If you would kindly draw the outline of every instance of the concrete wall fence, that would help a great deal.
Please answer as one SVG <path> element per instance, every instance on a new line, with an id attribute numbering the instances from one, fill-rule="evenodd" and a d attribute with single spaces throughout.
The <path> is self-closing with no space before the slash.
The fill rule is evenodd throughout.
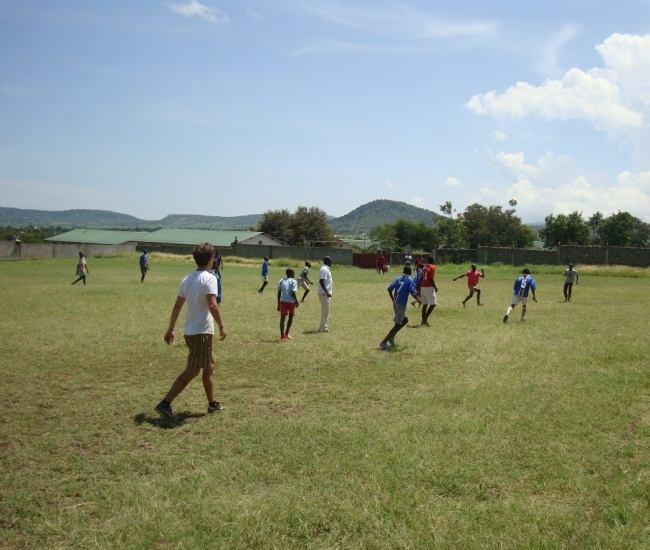
<path id="1" fill-rule="evenodd" d="M 18 246 L 12 241 L 0 241 L 0 258 L 27 259 L 70 258 L 76 258 L 79 251 L 90 257 L 119 255 L 134 252 L 136 248 L 134 243 L 129 243 L 118 245 L 74 244 L 62 243 L 53 243 L 49 242 L 41 243 L 23 243 Z"/>
<path id="2" fill-rule="evenodd" d="M 431 252 L 437 263 L 475 263 L 484 265 L 498 263 L 514 265 L 534 264 L 562 265 L 566 264 L 625 265 L 640 267 L 650 267 L 650 248 L 579 246 L 561 246 L 554 250 L 524 249 L 489 247 L 480 247 L 476 249 L 438 249 Z M 23 243 L 17 247 L 13 241 L 0 241 L 0 258 L 26 259 L 31 258 L 75 258 L 80 250 L 88 256 L 112 256 L 136 252 L 136 243 L 128 243 L 117 245 L 106 245 L 63 243 Z M 233 255 L 248 258 L 287 258 L 319 261 L 328 254 L 336 264 L 354 265 L 354 254 L 352 249 L 262 245 L 238 245 L 232 248 L 228 247 L 220 248 L 221 253 L 225 256 Z M 137 246 L 137 250 L 144 249 L 179 254 L 191 254 L 194 246 L 157 244 L 150 246 L 141 244 Z M 392 265 L 401 265 L 404 255 L 399 253 L 391 253 Z M 376 263 L 368 262 L 368 267 L 376 267 Z"/>

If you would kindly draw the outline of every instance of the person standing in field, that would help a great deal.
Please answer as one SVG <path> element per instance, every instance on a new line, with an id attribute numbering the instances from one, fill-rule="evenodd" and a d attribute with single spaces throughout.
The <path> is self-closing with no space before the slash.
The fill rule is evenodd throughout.
<path id="1" fill-rule="evenodd" d="M 384 273 L 385 271 L 385 258 L 384 254 L 380 252 L 380 253 L 377 257 L 377 271 L 380 275 Z"/>
<path id="2" fill-rule="evenodd" d="M 76 268 L 76 274 L 78 278 L 70 284 L 73 285 L 80 281 L 83 281 L 83 285 L 86 286 L 86 278 L 89 273 L 89 270 L 83 253 L 79 251 L 78 256 L 78 260 Z"/>
<path id="3" fill-rule="evenodd" d="M 435 281 L 435 275 L 436 267 L 432 256 L 428 256 L 425 264 L 422 270 L 421 297 L 422 305 L 420 326 L 430 326 L 427 320 L 437 305 L 437 298 L 436 294 L 438 290 Z"/>
<path id="4" fill-rule="evenodd" d="M 470 270 L 463 274 L 453 279 L 454 282 L 464 277 L 467 277 L 467 282 L 469 290 L 469 295 L 461 302 L 464 308 L 467 302 L 476 294 L 477 306 L 481 306 L 480 300 L 481 290 L 477 288 L 480 278 L 485 278 L 484 268 L 479 272 L 476 265 L 472 264 Z"/>
<path id="5" fill-rule="evenodd" d="M 176 379 L 164 399 L 156 405 L 155 409 L 163 418 L 172 418 L 173 414 L 171 403 L 201 371 L 203 384 L 208 403 L 208 413 L 213 413 L 223 409 L 222 405 L 215 400 L 212 376 L 215 366 L 212 346 L 214 331 L 214 322 L 218 324 L 221 341 L 227 337 L 217 300 L 217 284 L 215 276 L 209 272 L 214 258 L 214 249 L 208 242 L 195 247 L 193 254 L 197 269 L 182 280 L 175 303 L 173 307 L 168 328 L 164 336 L 166 344 L 172 344 L 175 337 L 174 327 L 185 302 L 188 307 L 184 329 L 184 338 L 189 351 L 186 368 Z"/>
<path id="6" fill-rule="evenodd" d="M 578 281 L 579 277 L 577 272 L 572 264 L 568 264 L 568 269 L 564 271 L 564 277 L 565 277 L 563 290 L 564 298 L 564 302 L 571 302 L 573 284 L 579 284 Z"/>
<path id="7" fill-rule="evenodd" d="M 522 303 L 522 308 L 521 321 L 524 322 L 526 317 L 527 298 L 529 294 L 529 291 L 532 291 L 533 302 L 537 302 L 536 295 L 536 280 L 531 276 L 528 268 L 524 268 L 522 271 L 522 275 L 518 276 L 514 284 L 514 293 L 511 304 L 508 308 L 503 318 L 503 323 L 507 323 L 510 315 L 518 303 Z"/>
<path id="8" fill-rule="evenodd" d="M 317 293 L 319 297 L 321 308 L 321 319 L 319 328 L 319 332 L 329 332 L 329 317 L 330 303 L 332 296 L 333 284 L 333 280 L 330 269 L 332 264 L 332 260 L 329 256 L 325 256 L 323 260 L 323 264 L 319 271 L 319 284 L 317 289 Z"/>
<path id="9" fill-rule="evenodd" d="M 259 294 L 262 294 L 269 281 L 269 257 L 264 257 L 261 267 L 262 285 L 258 291 Z"/>
<path id="10" fill-rule="evenodd" d="M 299 305 L 296 293 L 298 289 L 298 283 L 295 279 L 295 273 L 293 269 L 287 268 L 285 277 L 281 279 L 278 285 L 277 300 L 277 308 L 280 313 L 280 338 L 282 342 L 292 339 L 289 333 L 292 325 L 295 312 Z M 285 321 L 288 315 L 288 318 L 285 331 Z"/>
<path id="11" fill-rule="evenodd" d="M 223 261 L 218 249 L 215 248 L 215 257 L 212 264 L 210 271 L 216 278 L 217 282 L 217 303 L 221 305 L 222 299 L 222 289 L 221 272 L 223 265 Z"/>
<path id="12" fill-rule="evenodd" d="M 297 281 L 299 287 L 304 288 L 304 293 L 301 300 L 301 303 L 304 303 L 306 297 L 310 291 L 313 282 L 309 280 L 308 274 L 311 267 L 311 263 L 309 261 L 305 261 L 305 265 L 300 274 Z"/>
<path id="13" fill-rule="evenodd" d="M 147 255 L 148 251 L 144 249 L 139 259 L 140 268 L 141 274 L 141 283 L 143 283 L 146 275 L 149 269 L 149 260 Z"/>
<path id="14" fill-rule="evenodd" d="M 417 294 L 415 282 L 411 277 L 412 270 L 409 266 L 405 266 L 403 270 L 403 274 L 395 279 L 387 288 L 393 306 L 394 314 L 394 325 L 379 345 L 382 350 L 387 351 L 395 346 L 395 337 L 400 330 L 409 323 L 406 313 L 409 297 L 412 296 L 418 303 L 420 300 Z"/>

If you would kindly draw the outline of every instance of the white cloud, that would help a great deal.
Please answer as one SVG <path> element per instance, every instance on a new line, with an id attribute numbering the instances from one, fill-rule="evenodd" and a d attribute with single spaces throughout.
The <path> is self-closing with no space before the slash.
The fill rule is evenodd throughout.
<path id="1" fill-rule="evenodd" d="M 485 186 L 479 189 L 483 195 L 489 198 L 497 198 L 503 205 L 512 197 L 518 201 L 517 210 L 524 219 L 540 222 L 547 213 L 567 213 L 577 210 L 588 216 L 599 210 L 607 215 L 620 210 L 627 211 L 646 220 L 650 220 L 650 172 L 621 172 L 615 182 L 605 182 L 594 183 L 588 175 L 578 167 L 571 157 L 564 155 L 557 156 L 547 152 L 537 163 L 527 163 L 523 153 L 508 153 L 500 152 L 493 156 L 494 162 L 502 168 L 504 175 L 511 181 L 504 188 L 496 189 L 492 186 Z"/>
<path id="2" fill-rule="evenodd" d="M 568 24 L 563 26 L 555 33 L 548 40 L 541 49 L 540 57 L 537 68 L 543 75 L 550 76 L 554 76 L 560 73 L 559 62 L 559 58 L 562 50 L 567 43 L 578 35 L 580 28 L 578 25 Z"/>
<path id="3" fill-rule="evenodd" d="M 597 67 L 585 71 L 579 68 L 573 68 L 567 71 L 561 79 L 544 81 L 541 85 L 537 86 L 524 82 L 518 82 L 502 93 L 491 91 L 473 96 L 466 105 L 469 109 L 478 114 L 501 118 L 505 117 L 518 118 L 534 116 L 547 120 L 581 119 L 589 121 L 596 129 L 609 131 L 615 134 L 641 128 L 644 124 L 644 111 L 650 107 L 650 35 L 641 36 L 636 35 L 613 34 L 596 47 L 604 61 L 604 67 Z"/>
<path id="4" fill-rule="evenodd" d="M 411 46 L 380 46 L 354 42 L 337 40 L 328 40 L 291 51 L 290 55 L 296 57 L 307 55 L 325 55 L 341 53 L 375 53 L 396 55 L 409 54 L 415 53 L 423 49 Z"/>
<path id="5" fill-rule="evenodd" d="M 310 0 L 299 4 L 302 9 L 325 20 L 345 27 L 403 39 L 434 39 L 493 35 L 498 29 L 498 23 L 491 21 L 454 21 L 438 17 L 430 13 L 412 8 L 403 4 L 386 4 L 374 7 L 367 7 L 355 6 L 333 2 L 326 2 Z"/>
<path id="6" fill-rule="evenodd" d="M 452 176 L 448 176 L 443 183 L 443 186 L 449 188 L 455 188 L 463 186 L 463 182 L 456 178 Z"/>
<path id="7" fill-rule="evenodd" d="M 501 141 L 506 141 L 508 138 L 508 134 L 505 132 L 501 130 L 496 130 L 492 132 L 492 136 L 494 140 Z"/>
<path id="8" fill-rule="evenodd" d="M 394 182 L 390 180 L 388 180 L 385 182 L 385 186 L 390 188 L 394 188 L 397 187 L 397 184 Z"/>
<path id="9" fill-rule="evenodd" d="M 168 3 L 169 8 L 174 12 L 185 17 L 190 18 L 195 17 L 211 23 L 229 23 L 229 18 L 227 14 L 215 8 L 204 5 L 197 0 L 190 0 L 185 3 L 176 3 L 172 2 Z"/>

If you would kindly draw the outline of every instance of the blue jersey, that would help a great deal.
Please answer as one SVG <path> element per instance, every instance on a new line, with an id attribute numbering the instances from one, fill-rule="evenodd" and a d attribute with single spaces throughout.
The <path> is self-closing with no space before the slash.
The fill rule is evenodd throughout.
<path id="1" fill-rule="evenodd" d="M 529 275 L 521 275 L 515 280 L 514 287 L 514 294 L 520 296 L 527 297 L 530 289 L 536 290 L 536 283 L 533 277 Z"/>
<path id="2" fill-rule="evenodd" d="M 263 277 L 268 276 L 269 272 L 269 263 L 266 261 L 265 260 L 262 264 L 261 269 L 261 274 Z"/>
<path id="3" fill-rule="evenodd" d="M 148 257 L 144 254 L 143 253 L 140 257 L 140 267 L 143 268 L 149 267 L 148 266 Z"/>
<path id="4" fill-rule="evenodd" d="M 400 305 L 405 305 L 408 303 L 409 295 L 416 296 L 416 287 L 415 283 L 411 277 L 407 275 L 403 275 L 396 278 L 388 287 L 388 291 L 395 290 L 394 299 L 394 303 Z"/>

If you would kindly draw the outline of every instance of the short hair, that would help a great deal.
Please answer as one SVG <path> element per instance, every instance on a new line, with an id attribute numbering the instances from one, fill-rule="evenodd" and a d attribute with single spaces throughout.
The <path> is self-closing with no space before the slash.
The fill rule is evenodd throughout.
<path id="1" fill-rule="evenodd" d="M 295 275 L 295 273 L 293 269 L 291 268 L 287 268 L 286 271 L 286 275 L 289 277 L 293 278 Z"/>
<path id="2" fill-rule="evenodd" d="M 410 267 L 409 266 L 405 266 L 403 269 L 403 273 L 409 275 L 411 275 L 412 271 Z"/>
<path id="3" fill-rule="evenodd" d="M 305 264 L 307 267 L 311 267 L 311 262 L 309 261 L 305 261 Z"/>
<path id="4" fill-rule="evenodd" d="M 432 264 L 433 264 L 434 260 L 433 256 L 427 256 L 427 263 Z"/>
<path id="5" fill-rule="evenodd" d="M 477 268 L 476 264 L 472 264 L 471 267 L 472 270 L 476 270 L 476 266 Z"/>
<path id="6" fill-rule="evenodd" d="M 568 267 L 572 268 L 574 266 L 572 265 L 574 264 L 570 263 L 569 262 Z"/>
<path id="7" fill-rule="evenodd" d="M 332 261 L 330 256 L 326 256 L 323 258 L 323 262 L 327 265 L 331 265 Z"/>
<path id="8" fill-rule="evenodd" d="M 196 246 L 193 252 L 193 257 L 197 266 L 201 267 L 207 265 L 209 261 L 213 258 L 214 254 L 214 247 L 207 242 L 205 242 Z"/>
<path id="9" fill-rule="evenodd" d="M 269 259 L 268 255 L 267 257 L 266 255 L 263 259 L 266 261 L 270 260 Z"/>
<path id="10" fill-rule="evenodd" d="M 530 274 L 530 270 L 528 268 L 524 268 L 522 272 L 524 274 Z"/>

